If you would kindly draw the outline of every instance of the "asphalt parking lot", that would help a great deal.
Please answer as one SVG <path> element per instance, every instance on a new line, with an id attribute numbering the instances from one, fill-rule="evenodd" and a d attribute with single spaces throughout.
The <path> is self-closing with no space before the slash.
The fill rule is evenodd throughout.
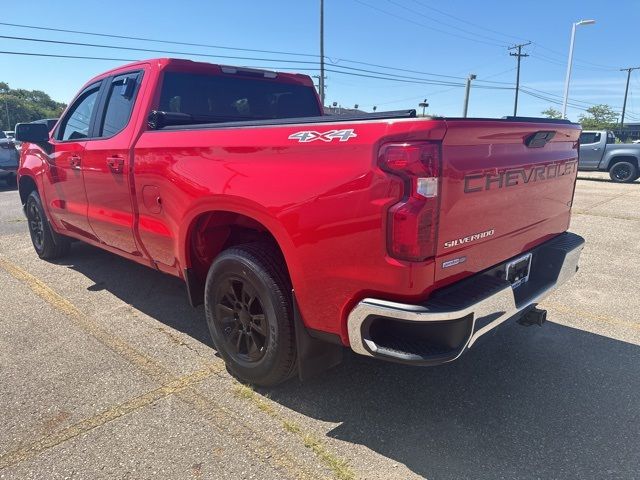
<path id="1" fill-rule="evenodd" d="M 41 262 L 33 251 L 16 190 L 0 188 L 0 479 L 114 478 L 263 479 L 279 478 L 395 479 L 638 478 L 640 469 L 640 183 L 616 185 L 600 174 L 579 174 L 571 229 L 587 239 L 579 274 L 544 303 L 549 320 L 543 327 L 523 327 L 511 322 L 491 334 L 453 364 L 435 368 L 410 368 L 348 355 L 342 365 L 305 384 L 295 380 L 271 391 L 255 391 L 238 384 L 226 371 L 210 342 L 202 310 L 189 307 L 182 282 L 81 243 L 75 244 L 70 256 L 57 263 Z"/>

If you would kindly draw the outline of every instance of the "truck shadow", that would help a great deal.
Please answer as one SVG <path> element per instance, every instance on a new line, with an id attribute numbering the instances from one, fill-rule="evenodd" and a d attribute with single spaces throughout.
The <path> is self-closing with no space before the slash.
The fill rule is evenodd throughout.
<path id="1" fill-rule="evenodd" d="M 347 442 L 360 444 L 384 456 L 404 464 L 416 474 L 429 478 L 634 478 L 640 470 L 640 375 L 640 350 L 637 346 L 549 322 L 543 327 L 522 327 L 514 323 L 504 325 L 453 364 L 426 369 L 389 364 L 351 355 L 340 367 L 301 387 L 292 383 L 270 394 L 271 399 L 312 418 L 340 423 L 327 435 Z"/>
<path id="2" fill-rule="evenodd" d="M 212 348 L 213 347 L 205 320 L 204 310 L 202 306 L 194 308 L 189 305 L 184 282 L 177 278 L 161 273 L 118 256 L 80 242 L 74 242 L 71 254 L 57 262 L 81 273 L 95 283 L 86 290 L 93 291 L 107 290 L 118 298 L 142 312 L 170 327 L 187 334 L 196 340 Z"/>
<path id="3" fill-rule="evenodd" d="M 556 324 L 552 319 L 543 327 L 525 328 L 511 322 L 491 334 L 453 364 L 432 368 L 418 368 L 386 363 L 348 353 L 343 364 L 305 383 L 293 380 L 276 389 L 257 392 L 311 419 L 340 424 L 326 434 L 345 442 L 359 444 L 406 467 L 419 476 L 442 479 L 485 478 L 635 478 L 640 470 L 640 351 L 638 346 Z M 171 327 L 184 332 L 203 344 L 211 346 L 202 308 L 194 310 L 188 304 L 183 284 L 178 280 L 85 245 L 77 244 L 67 264 L 95 281 L 92 290 L 106 289 L 137 309 Z"/>

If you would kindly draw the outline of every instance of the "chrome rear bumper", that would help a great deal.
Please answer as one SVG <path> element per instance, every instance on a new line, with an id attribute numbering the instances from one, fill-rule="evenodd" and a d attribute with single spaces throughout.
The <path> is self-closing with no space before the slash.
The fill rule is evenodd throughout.
<path id="1" fill-rule="evenodd" d="M 567 232 L 531 250 L 532 255 L 531 272 L 528 282 L 515 289 L 499 273 L 507 262 L 436 292 L 425 303 L 413 305 L 368 298 L 361 300 L 348 316 L 348 331 L 351 348 L 356 353 L 399 362 L 423 365 L 431 365 L 449 362 L 457 358 L 481 336 L 510 318 L 519 317 L 572 277 L 578 269 L 578 262 L 585 240 L 577 235 Z M 434 344 L 429 337 L 438 339 Z"/>

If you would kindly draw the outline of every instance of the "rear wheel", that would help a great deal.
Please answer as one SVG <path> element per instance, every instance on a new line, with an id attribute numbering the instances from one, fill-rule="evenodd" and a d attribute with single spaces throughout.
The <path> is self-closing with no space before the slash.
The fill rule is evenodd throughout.
<path id="1" fill-rule="evenodd" d="M 50 260 L 65 256 L 69 252 L 71 243 L 68 238 L 53 231 L 50 226 L 42 205 L 38 192 L 34 190 L 28 196 L 25 208 L 25 212 L 27 217 L 29 230 L 33 246 L 40 258 Z"/>
<path id="2" fill-rule="evenodd" d="M 230 372 L 243 381 L 262 386 L 273 386 L 290 378 L 295 371 L 296 357 L 292 307 L 291 287 L 279 254 L 270 244 L 260 242 L 230 248 L 221 253 L 211 266 L 207 278 L 205 293 L 205 304 L 207 323 L 216 348 L 225 361 Z"/>
<path id="3" fill-rule="evenodd" d="M 630 162 L 626 161 L 621 161 L 613 165 L 610 170 L 610 177 L 614 182 L 623 183 L 627 183 L 635 181 L 639 176 L 638 167 L 634 164 Z"/>

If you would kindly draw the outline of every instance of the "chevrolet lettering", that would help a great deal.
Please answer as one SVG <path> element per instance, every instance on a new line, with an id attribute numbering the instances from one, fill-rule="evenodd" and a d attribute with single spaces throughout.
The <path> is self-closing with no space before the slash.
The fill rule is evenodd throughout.
<path id="1" fill-rule="evenodd" d="M 577 160 L 570 161 L 526 168 L 509 169 L 498 173 L 485 173 L 468 175 L 464 177 L 464 193 L 470 193 L 499 188 L 512 187 L 521 184 L 525 184 L 547 180 L 551 180 L 559 177 L 576 175 L 577 169 Z"/>

